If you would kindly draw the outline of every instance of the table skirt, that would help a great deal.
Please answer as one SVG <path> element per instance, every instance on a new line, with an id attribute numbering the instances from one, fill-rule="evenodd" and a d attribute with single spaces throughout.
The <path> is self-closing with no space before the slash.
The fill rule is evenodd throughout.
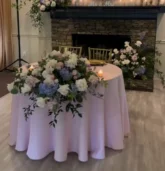
<path id="1" fill-rule="evenodd" d="M 31 103 L 28 96 L 20 95 L 13 95 L 12 107 L 11 122 L 10 136 L 9 145 L 15 145 L 15 149 L 18 151 L 23 151 L 27 150 L 27 154 L 30 159 L 37 160 L 41 159 L 45 157 L 50 153 L 54 151 L 54 159 L 59 162 L 66 161 L 68 152 L 77 152 L 79 160 L 84 162 L 88 160 L 88 152 L 90 151 L 91 156 L 96 159 L 105 159 L 105 146 L 116 150 L 120 150 L 124 148 L 124 136 L 128 134 L 130 130 L 129 119 L 127 105 L 126 96 L 123 79 L 122 75 L 121 75 L 113 79 L 108 82 L 108 88 L 99 87 L 99 92 L 104 93 L 104 98 L 102 99 L 97 98 L 89 94 L 87 96 L 87 100 L 85 100 L 83 104 L 83 108 L 80 109 L 83 117 L 76 116 L 73 118 L 71 113 L 67 113 L 63 112 L 57 118 L 58 122 L 55 128 L 51 127 L 49 123 L 53 117 L 48 116 L 48 111 L 46 108 L 44 109 L 37 108 L 33 114 L 26 122 L 25 119 L 23 107 L 27 107 L 27 105 Z"/>

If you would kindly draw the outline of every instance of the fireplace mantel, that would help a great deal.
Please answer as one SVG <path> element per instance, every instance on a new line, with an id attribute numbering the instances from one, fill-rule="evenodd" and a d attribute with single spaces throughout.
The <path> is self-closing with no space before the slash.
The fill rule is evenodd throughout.
<path id="1" fill-rule="evenodd" d="M 156 20 L 159 13 L 165 13 L 165 6 L 131 6 L 119 7 L 115 6 L 107 7 L 88 7 L 80 6 L 82 7 L 74 6 L 76 7 L 71 6 L 73 7 L 61 8 L 56 8 L 51 10 L 50 12 L 51 18 L 58 19 L 113 19 L 136 20 Z"/>

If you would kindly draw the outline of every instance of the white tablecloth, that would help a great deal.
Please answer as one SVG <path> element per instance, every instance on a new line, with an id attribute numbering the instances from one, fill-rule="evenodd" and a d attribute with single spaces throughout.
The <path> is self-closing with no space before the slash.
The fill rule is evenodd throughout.
<path id="1" fill-rule="evenodd" d="M 37 108 L 33 114 L 26 122 L 25 120 L 23 108 L 27 106 L 30 102 L 29 97 L 21 95 L 13 95 L 12 106 L 11 120 L 10 139 L 9 141 L 10 145 L 16 145 L 15 148 L 18 151 L 22 151 L 27 150 L 27 154 L 30 159 L 36 160 L 41 159 L 48 155 L 50 152 L 54 151 L 54 160 L 61 162 L 67 160 L 67 152 L 74 152 L 78 153 L 78 157 L 80 161 L 88 161 L 88 151 L 90 151 L 91 156 L 96 159 L 101 159 L 105 158 L 105 146 L 116 150 L 120 150 L 124 148 L 124 135 L 128 134 L 130 130 L 129 119 L 128 113 L 126 96 L 123 79 L 122 72 L 119 68 L 113 65 L 109 64 L 103 67 L 98 67 L 97 70 L 101 69 L 103 70 L 105 79 L 108 80 L 108 87 L 106 88 L 100 87 L 98 91 L 104 93 L 104 98 L 100 99 L 88 94 L 87 99 L 84 103 L 82 109 L 80 109 L 83 115 L 82 119 L 77 116 L 73 119 L 72 114 L 68 113 L 63 113 L 58 116 L 58 122 L 55 128 L 49 126 L 49 123 L 52 118 L 48 115 L 48 111 L 46 108 L 44 109 Z"/>

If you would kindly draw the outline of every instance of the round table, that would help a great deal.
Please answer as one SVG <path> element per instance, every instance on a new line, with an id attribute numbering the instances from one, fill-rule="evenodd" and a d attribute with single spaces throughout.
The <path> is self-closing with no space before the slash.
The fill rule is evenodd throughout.
<path id="1" fill-rule="evenodd" d="M 55 128 L 51 127 L 49 123 L 52 118 L 48 114 L 48 109 L 46 108 L 42 109 L 38 108 L 34 111 L 32 116 L 26 122 L 25 120 L 23 108 L 24 107 L 31 103 L 28 96 L 20 95 L 13 95 L 12 103 L 11 124 L 9 145 L 15 145 L 16 151 L 23 151 L 27 150 L 27 154 L 30 159 L 37 160 L 44 158 L 54 150 L 54 160 L 61 162 L 66 161 L 68 152 L 77 152 L 79 160 L 84 162 L 88 160 L 88 152 L 90 151 L 91 156 L 96 159 L 105 159 L 105 146 L 116 150 L 120 150 L 124 148 L 124 136 L 129 134 L 130 128 L 127 104 L 126 96 L 123 78 L 121 69 L 111 64 L 108 64 L 102 67 L 97 67 L 96 70 L 102 69 L 104 77 L 108 82 L 107 88 L 99 86 L 98 91 L 104 94 L 103 100 L 88 94 L 86 99 L 83 103 L 83 107 L 80 109 L 83 116 L 82 118 L 77 116 L 73 118 L 71 113 L 62 112 L 58 117 L 58 122 Z"/>

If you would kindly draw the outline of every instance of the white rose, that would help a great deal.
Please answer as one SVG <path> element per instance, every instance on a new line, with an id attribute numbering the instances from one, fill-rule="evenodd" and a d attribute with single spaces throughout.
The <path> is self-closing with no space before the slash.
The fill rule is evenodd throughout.
<path id="1" fill-rule="evenodd" d="M 122 62 L 123 65 L 128 65 L 130 62 L 130 60 L 126 59 L 123 61 Z"/>
<path id="2" fill-rule="evenodd" d="M 142 57 L 142 60 L 145 61 L 146 59 L 146 57 Z"/>
<path id="3" fill-rule="evenodd" d="M 127 47 L 129 46 L 129 42 L 127 41 L 124 43 L 126 48 Z"/>
<path id="4" fill-rule="evenodd" d="M 32 73 L 33 76 L 41 76 L 41 72 L 39 71 L 42 71 L 38 68 L 37 68 L 33 70 Z"/>
<path id="5" fill-rule="evenodd" d="M 60 87 L 57 91 L 64 96 L 68 96 L 67 95 L 69 91 L 69 85 L 67 84 L 65 85 L 61 85 Z"/>
<path id="6" fill-rule="evenodd" d="M 114 54 L 114 53 L 112 53 L 111 55 L 113 58 Z"/>
<path id="7" fill-rule="evenodd" d="M 119 53 L 118 49 L 114 49 L 113 51 L 116 55 L 117 54 Z"/>
<path id="8" fill-rule="evenodd" d="M 120 59 L 125 59 L 126 57 L 127 56 L 122 54 L 120 57 Z"/>
<path id="9" fill-rule="evenodd" d="M 44 81 L 45 84 L 54 84 L 54 81 L 51 76 L 48 76 Z"/>
<path id="10" fill-rule="evenodd" d="M 97 84 L 99 80 L 99 78 L 94 75 L 92 75 L 90 76 L 88 81 L 92 83 L 93 84 Z"/>
<path id="11" fill-rule="evenodd" d="M 9 84 L 7 84 L 7 88 L 10 93 L 13 89 L 14 87 L 14 82 L 13 82 Z"/>
<path id="12" fill-rule="evenodd" d="M 65 51 L 62 55 L 62 57 L 67 57 L 71 55 L 71 52 L 69 51 Z"/>
<path id="13" fill-rule="evenodd" d="M 115 65 L 119 65 L 120 64 L 118 60 L 115 60 L 114 63 Z"/>
<path id="14" fill-rule="evenodd" d="M 128 65 L 130 62 L 130 60 L 126 59 L 128 60 L 125 60 L 126 65 Z"/>
<path id="15" fill-rule="evenodd" d="M 76 54 L 72 53 L 69 57 L 69 59 L 70 60 L 66 61 L 66 66 L 70 68 L 75 68 L 77 64 L 77 61 L 78 59 Z"/>
<path id="16" fill-rule="evenodd" d="M 130 52 L 134 49 L 130 46 L 129 46 L 126 48 L 126 52 Z"/>
<path id="17" fill-rule="evenodd" d="M 56 83 L 59 83 L 59 80 L 57 79 L 56 78 L 54 82 Z"/>
<path id="18" fill-rule="evenodd" d="M 20 82 L 22 80 L 19 79 L 17 79 L 13 82 Z"/>
<path id="19" fill-rule="evenodd" d="M 45 5 L 41 5 L 40 8 L 41 11 L 45 11 L 46 7 Z"/>
<path id="20" fill-rule="evenodd" d="M 57 60 L 51 59 L 53 60 L 49 60 L 46 65 L 46 69 L 53 68 L 55 68 L 57 63 Z"/>
<path id="21" fill-rule="evenodd" d="M 136 65 L 139 65 L 139 62 L 136 62 Z"/>
<path id="22" fill-rule="evenodd" d="M 86 91 L 88 87 L 86 80 L 87 79 L 78 79 L 80 80 L 76 80 L 76 87 L 77 87 L 79 91 Z"/>
<path id="23" fill-rule="evenodd" d="M 50 1 L 46 1 L 45 4 L 46 6 L 50 6 Z"/>
<path id="24" fill-rule="evenodd" d="M 59 51 L 53 50 L 50 54 L 51 57 L 56 56 L 60 56 L 61 54 L 61 52 Z"/>
<path id="25" fill-rule="evenodd" d="M 90 65 L 90 61 L 86 58 L 81 58 L 78 60 L 85 62 L 86 65 Z"/>
<path id="26" fill-rule="evenodd" d="M 43 108 L 45 107 L 46 103 L 45 104 L 45 99 L 41 97 L 37 98 L 37 99 L 36 103 L 38 107 Z"/>
<path id="27" fill-rule="evenodd" d="M 27 84 L 25 82 L 24 87 L 21 88 L 21 92 L 24 94 L 30 92 L 31 91 L 31 87 Z"/>
<path id="28" fill-rule="evenodd" d="M 55 7 L 56 6 L 56 2 L 54 1 L 52 1 L 51 6 L 51 7 Z"/>
<path id="29" fill-rule="evenodd" d="M 143 44 L 142 43 L 141 41 L 136 41 L 135 45 L 139 47 Z"/>
<path id="30" fill-rule="evenodd" d="M 50 74 L 46 71 L 48 70 L 44 70 L 42 73 L 42 76 L 46 79 Z"/>

